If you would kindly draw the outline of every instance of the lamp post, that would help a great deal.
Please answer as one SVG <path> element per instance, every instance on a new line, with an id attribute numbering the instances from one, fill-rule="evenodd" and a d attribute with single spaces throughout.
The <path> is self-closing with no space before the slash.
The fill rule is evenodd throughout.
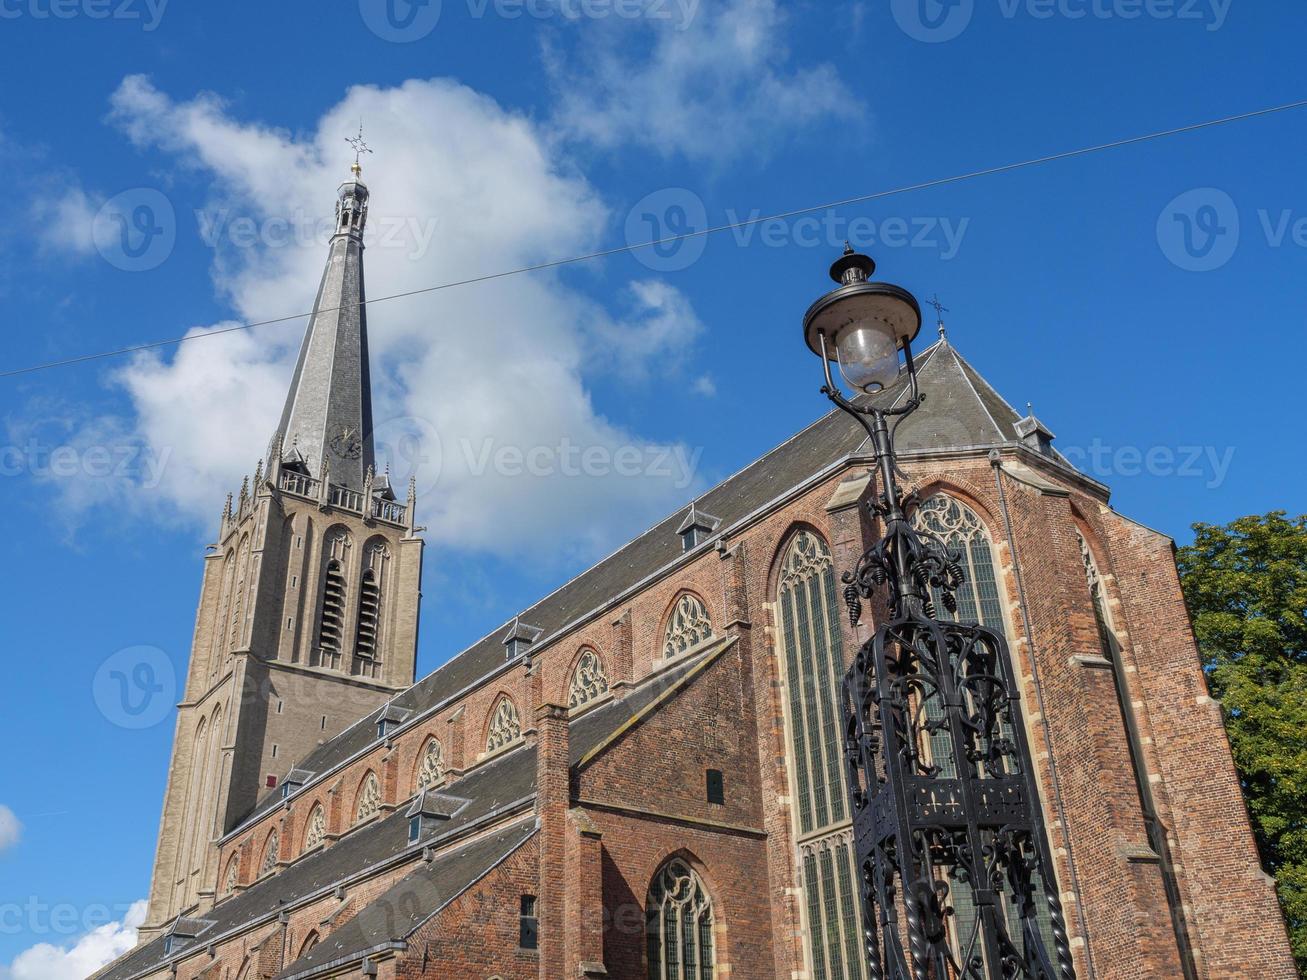
<path id="1" fill-rule="evenodd" d="M 919 389 L 910 346 L 922 326 L 919 304 L 909 292 L 892 284 L 870 281 L 876 264 L 848 247 L 830 271 L 838 286 L 811 306 L 804 319 L 805 341 L 824 363 L 824 394 L 865 428 L 876 453 L 879 494 L 868 510 L 883 522 L 884 535 L 843 578 L 852 624 L 858 625 L 863 602 L 887 586 L 888 618 L 856 655 L 844 682 L 845 750 L 868 965 L 872 980 L 1075 980 L 1009 649 L 1001 633 L 981 625 L 940 618 L 936 603 L 955 614 L 955 590 L 963 584 L 963 569 L 941 539 L 912 525 L 908 512 L 916 502 L 902 496 L 893 433 L 927 398 Z M 896 385 L 908 386 L 895 405 L 873 396 Z M 832 374 L 832 361 L 855 395 L 846 397 Z"/>

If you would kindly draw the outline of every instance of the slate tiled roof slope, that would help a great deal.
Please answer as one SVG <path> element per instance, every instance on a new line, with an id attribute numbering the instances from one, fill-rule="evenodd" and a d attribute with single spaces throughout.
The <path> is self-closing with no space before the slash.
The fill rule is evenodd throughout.
<path id="1" fill-rule="evenodd" d="M 305 955 L 278 974 L 279 979 L 316 971 L 341 960 L 354 961 L 361 955 L 392 943 L 401 942 L 415 929 L 491 871 L 537 832 L 535 821 L 527 818 L 495 834 L 478 840 L 430 864 L 420 864 L 418 869 L 398 881 L 375 901 L 360 911 L 343 926 L 331 932 Z"/>
<path id="2" fill-rule="evenodd" d="M 1018 439 L 1013 426 L 1020 416 L 947 342 L 940 341 L 917 356 L 919 386 L 929 396 L 922 407 L 904 421 L 896 436 L 900 452 L 999 445 Z M 825 468 L 865 448 L 866 432 L 844 413 L 836 411 L 826 415 L 772 451 L 697 498 L 695 505 L 721 519 L 720 533 Z M 519 615 L 522 620 L 544 629 L 539 645 L 582 617 L 595 612 L 681 556 L 683 547 L 676 532 L 686 513 L 680 510 Z M 390 702 L 418 714 L 453 698 L 506 665 L 502 637 L 514 619 L 509 620 Z M 298 762 L 296 766 L 316 773 L 319 778 L 376 742 L 376 714 L 363 718 Z M 272 791 L 257 804 L 242 826 L 280 803 L 279 793 Z M 907 392 L 902 384 L 871 397 L 885 405 L 902 400 Z"/>
<path id="3" fill-rule="evenodd" d="M 410 860 L 420 853 L 408 844 L 407 820 L 402 809 L 342 837 L 336 844 L 294 862 L 276 874 L 219 903 L 203 917 L 213 923 L 203 931 L 202 944 L 266 920 L 271 921 L 285 908 L 328 893 L 338 884 L 409 853 Z M 438 832 L 419 843 L 440 850 L 482 821 L 493 821 L 501 811 L 506 819 L 520 806 L 523 811 L 534 800 L 536 773 L 535 746 L 525 745 L 481 766 L 440 790 L 444 795 L 468 800 Z M 724 638 L 675 666 L 643 680 L 624 694 L 574 719 L 569 726 L 570 757 L 573 765 L 687 678 L 701 665 L 730 647 L 734 639 Z M 506 851 L 489 847 L 466 854 L 464 847 L 436 856 L 420 886 L 424 902 L 444 903 L 459 893 L 453 890 L 459 881 L 473 882 L 530 835 L 527 830 Z M 95 980 L 129 980 L 160 969 L 171 959 L 164 952 L 163 935 L 134 949 L 97 976 Z M 194 954 L 196 943 L 177 951 L 182 956 Z M 373 936 L 369 930 L 357 933 L 360 942 Z M 342 929 L 342 943 L 347 944 L 349 934 Z"/>

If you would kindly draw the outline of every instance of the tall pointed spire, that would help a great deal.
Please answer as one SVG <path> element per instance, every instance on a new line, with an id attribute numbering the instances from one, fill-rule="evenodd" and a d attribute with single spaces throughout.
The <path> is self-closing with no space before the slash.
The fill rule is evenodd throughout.
<path id="1" fill-rule="evenodd" d="M 273 439 L 295 455 L 287 463 L 303 460 L 310 475 L 320 476 L 328 463 L 332 482 L 361 492 L 366 471 L 374 465 L 371 399 L 363 263 L 363 236 L 370 192 L 361 179 L 360 154 L 368 151 L 360 136 L 351 142 L 357 153 L 351 176 L 340 185 L 336 212 L 337 227 L 283 412 Z"/>

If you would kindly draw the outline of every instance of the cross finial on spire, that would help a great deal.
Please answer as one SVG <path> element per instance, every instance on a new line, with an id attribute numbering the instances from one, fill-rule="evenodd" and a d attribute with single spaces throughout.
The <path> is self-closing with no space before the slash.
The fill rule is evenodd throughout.
<path id="1" fill-rule="evenodd" d="M 361 155 L 365 153 L 372 153 L 373 151 L 365 142 L 363 136 L 363 125 L 361 119 L 359 129 L 357 136 L 346 138 L 346 142 L 350 144 L 355 152 L 355 161 L 351 169 L 353 173 L 357 176 L 361 174 Z"/>
<path id="2" fill-rule="evenodd" d="M 949 308 L 945 307 L 936 295 L 932 299 L 928 301 L 928 305 L 932 306 L 936 311 L 937 315 L 937 328 L 941 339 L 946 339 L 946 329 L 943 317 L 944 313 L 949 312 Z"/>

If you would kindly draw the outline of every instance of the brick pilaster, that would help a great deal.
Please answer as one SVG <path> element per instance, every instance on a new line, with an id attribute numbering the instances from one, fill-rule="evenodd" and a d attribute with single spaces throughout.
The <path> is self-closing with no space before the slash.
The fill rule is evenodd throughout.
<path id="1" fill-rule="evenodd" d="M 467 766 L 465 746 L 465 721 L 466 705 L 461 705 L 447 720 L 447 730 L 444 745 L 446 757 L 446 775 L 451 780 L 463 774 Z"/>
<path id="2" fill-rule="evenodd" d="M 609 673 L 610 685 L 615 690 L 620 690 L 631 683 L 633 674 L 633 633 L 631 612 L 628 607 L 612 624 L 613 636 L 610 656 Z"/>
<path id="3" fill-rule="evenodd" d="M 539 977 L 543 980 L 562 980 L 568 975 L 565 932 L 567 884 L 567 840 L 570 785 L 569 733 L 566 706 L 544 702 L 535 710 L 537 785 L 536 810 L 540 826 L 540 890 L 538 895 L 539 949 Z"/>

